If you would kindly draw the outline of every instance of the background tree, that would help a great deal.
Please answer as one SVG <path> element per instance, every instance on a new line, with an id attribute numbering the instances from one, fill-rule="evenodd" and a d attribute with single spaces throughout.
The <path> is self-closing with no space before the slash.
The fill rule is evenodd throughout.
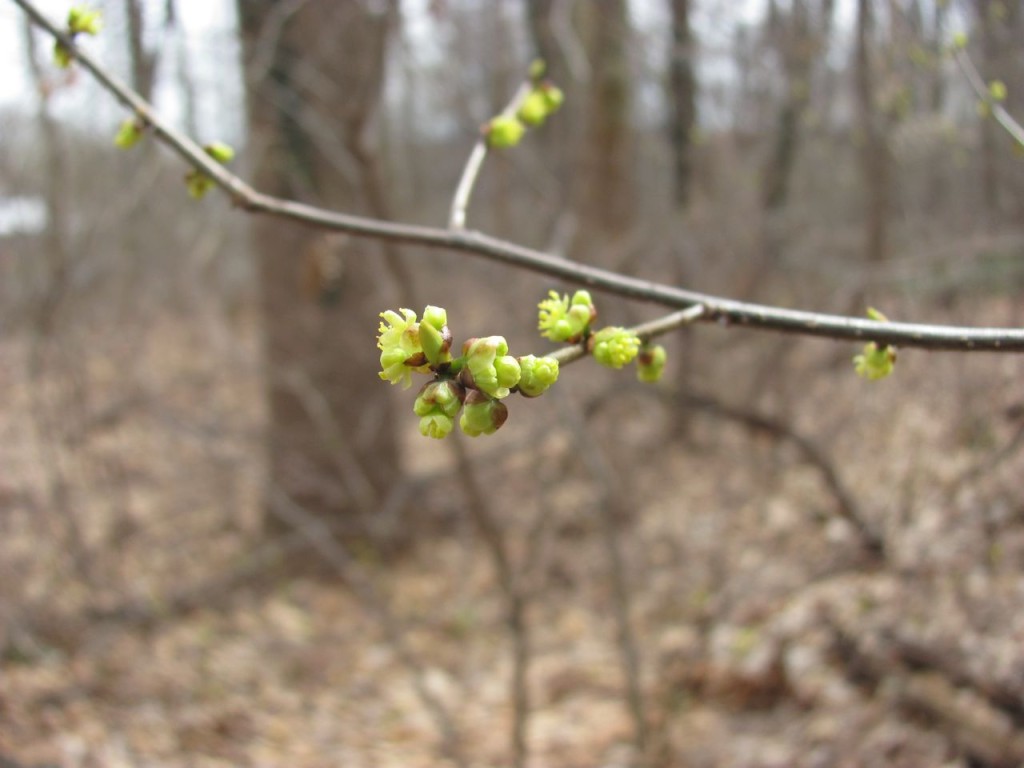
<path id="1" fill-rule="evenodd" d="M 408 296 L 409 282 L 393 246 L 369 247 L 384 259 L 358 258 L 369 246 L 290 227 L 269 220 L 258 222 L 254 240 L 259 251 L 269 402 L 270 482 L 307 507 L 326 515 L 347 517 L 350 525 L 364 525 L 387 490 L 391 474 L 388 458 L 397 452 L 388 393 L 371 387 L 377 352 L 361 342 L 385 297 Z M 238 5 L 247 68 L 250 138 L 256 184 L 285 197 L 367 212 L 381 219 L 391 215 L 376 154 L 377 114 L 384 82 L 388 43 L 396 22 L 396 4 L 335 3 L 319 0 L 293 8 L 279 3 L 244 1 Z"/>

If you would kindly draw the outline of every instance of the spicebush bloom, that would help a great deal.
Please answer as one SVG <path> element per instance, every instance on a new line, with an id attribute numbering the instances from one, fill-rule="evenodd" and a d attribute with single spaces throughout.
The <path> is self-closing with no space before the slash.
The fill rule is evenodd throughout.
<path id="1" fill-rule="evenodd" d="M 630 362 L 637 356 L 641 342 L 635 333 L 620 327 L 609 326 L 600 330 L 592 337 L 594 345 L 592 350 L 594 358 L 597 362 L 607 367 L 620 369 Z"/>
<path id="2" fill-rule="evenodd" d="M 857 374 L 870 380 L 877 380 L 885 378 L 893 372 L 897 354 L 895 348 L 887 345 L 879 347 L 877 343 L 871 342 L 864 346 L 863 353 L 855 356 L 853 360 Z"/>
<path id="3" fill-rule="evenodd" d="M 538 326 L 542 336 L 556 342 L 576 342 L 580 340 L 592 321 L 597 317 L 589 292 L 582 290 L 575 292 L 571 303 L 567 295 L 560 296 L 552 289 L 548 298 L 539 302 Z"/>
<path id="4" fill-rule="evenodd" d="M 401 383 L 404 389 L 411 387 L 411 375 L 413 370 L 424 372 L 428 370 L 419 338 L 419 325 L 416 314 L 411 310 L 403 308 L 396 312 L 390 309 L 379 314 L 383 320 L 380 324 L 377 345 L 381 352 L 380 358 L 381 370 L 379 377 L 393 384 Z"/>
<path id="5" fill-rule="evenodd" d="M 559 364 L 556 359 L 549 357 L 537 357 L 533 355 L 529 355 L 518 358 L 521 370 L 521 375 L 518 385 L 520 393 L 527 397 L 536 397 L 543 393 L 557 380 L 559 373 Z"/>
<path id="6" fill-rule="evenodd" d="M 520 379 L 521 371 L 519 361 L 514 357 L 508 355 L 508 344 L 503 336 L 490 336 L 467 341 L 464 353 L 471 380 L 464 382 L 497 399 L 507 397 L 510 393 L 510 388 L 517 385 Z"/>

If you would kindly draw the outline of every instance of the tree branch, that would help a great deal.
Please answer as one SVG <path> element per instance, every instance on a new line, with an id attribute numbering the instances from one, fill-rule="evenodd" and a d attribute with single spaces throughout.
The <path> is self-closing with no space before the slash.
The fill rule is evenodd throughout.
<path id="1" fill-rule="evenodd" d="M 756 304 L 719 297 L 621 274 L 593 266 L 567 261 L 546 253 L 473 231 L 459 231 L 398 223 L 340 213 L 261 193 L 209 157 L 201 146 L 163 121 L 148 103 L 109 72 L 39 11 L 33 0 L 12 0 L 38 25 L 66 46 L 76 60 L 109 92 L 151 126 L 157 138 L 226 191 L 242 209 L 349 234 L 471 254 L 627 298 L 683 309 L 703 304 L 701 321 L 794 334 L 934 350 L 1024 352 L 1024 329 L 985 328 L 885 322 Z"/>

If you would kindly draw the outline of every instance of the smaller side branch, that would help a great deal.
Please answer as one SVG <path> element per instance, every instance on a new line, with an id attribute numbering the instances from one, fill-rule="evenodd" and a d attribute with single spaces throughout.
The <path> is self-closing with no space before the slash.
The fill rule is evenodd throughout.
<path id="1" fill-rule="evenodd" d="M 980 101 L 987 105 L 996 121 L 1017 144 L 1024 147 L 1024 129 L 992 94 L 966 50 L 957 46 L 954 50 L 954 57 L 970 86 Z"/>
<path id="2" fill-rule="evenodd" d="M 478 139 L 471 152 L 457 186 L 451 207 L 449 219 L 449 229 L 458 231 L 466 228 L 466 222 L 467 210 L 474 187 L 488 152 L 488 145 L 486 136 L 482 134 Z M 500 115 L 509 117 L 514 116 L 529 93 L 531 86 L 529 82 L 521 84 L 514 96 L 502 111 Z"/>

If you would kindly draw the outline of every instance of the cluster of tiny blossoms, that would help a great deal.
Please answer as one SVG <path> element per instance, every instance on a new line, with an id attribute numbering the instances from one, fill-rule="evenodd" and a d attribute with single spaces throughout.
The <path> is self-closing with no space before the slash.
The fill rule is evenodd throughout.
<path id="1" fill-rule="evenodd" d="M 592 332 L 591 326 L 598 314 L 588 291 L 578 290 L 571 298 L 567 295 L 560 296 L 554 291 L 550 291 L 548 298 L 541 301 L 539 305 L 538 327 L 542 335 L 553 341 L 575 344 L 584 343 L 597 362 L 607 367 L 619 369 L 636 360 L 638 378 L 645 382 L 656 382 L 662 377 L 667 357 L 664 347 L 644 344 L 634 331 L 612 325 Z"/>
<path id="2" fill-rule="evenodd" d="M 380 378 L 408 389 L 414 373 L 425 374 L 432 377 L 418 393 L 413 409 L 420 418 L 419 429 L 424 436 L 440 439 L 446 437 L 454 428 L 456 416 L 463 432 L 472 437 L 496 432 L 507 420 L 508 410 L 503 400 L 516 391 L 526 397 L 535 397 L 544 393 L 558 378 L 559 366 L 556 359 L 531 355 L 517 357 L 510 355 L 506 339 L 502 335 L 472 338 L 463 343 L 460 357 L 452 356 L 452 336 L 447 324 L 446 309 L 427 305 L 422 320 L 410 309 L 382 312 L 377 338 L 381 367 Z"/>
<path id="3" fill-rule="evenodd" d="M 416 373 L 431 377 L 420 390 L 413 406 L 422 435 L 439 439 L 453 432 L 457 418 L 461 431 L 472 437 L 496 432 L 509 417 L 505 401 L 514 392 L 531 399 L 545 393 L 559 377 L 559 361 L 552 356 L 511 356 L 506 338 L 497 335 L 467 339 L 456 357 L 452 351 L 453 343 L 445 309 L 427 305 L 420 320 L 410 308 L 382 312 L 376 341 L 380 352 L 380 379 L 409 388 Z M 667 355 L 662 347 L 643 344 L 635 332 L 619 327 L 608 327 L 592 332 L 591 325 L 598 315 L 588 291 L 577 291 L 571 299 L 551 291 L 548 298 L 540 302 L 538 320 L 541 335 L 553 341 L 584 345 L 600 364 L 619 369 L 636 359 L 640 381 L 654 382 L 661 378 Z"/>

